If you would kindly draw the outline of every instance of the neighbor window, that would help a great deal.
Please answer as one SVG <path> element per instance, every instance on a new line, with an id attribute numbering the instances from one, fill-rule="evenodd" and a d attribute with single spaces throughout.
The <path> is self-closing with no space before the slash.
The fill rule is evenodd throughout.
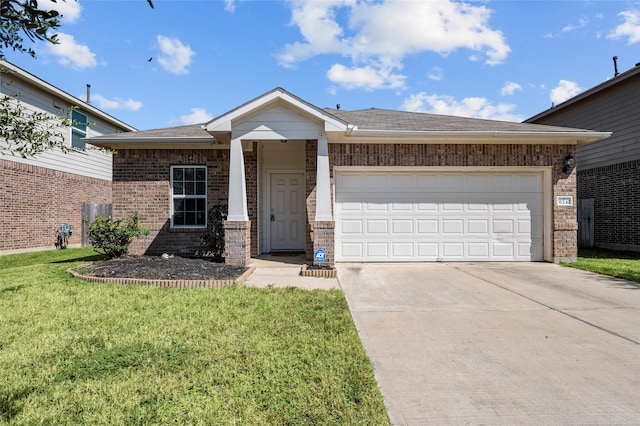
<path id="1" fill-rule="evenodd" d="M 87 116 L 75 110 L 72 110 L 71 115 L 72 126 L 71 131 L 71 143 L 72 147 L 81 149 L 85 149 L 86 146 L 84 141 L 82 139 L 87 136 Z"/>
<path id="2" fill-rule="evenodd" d="M 207 185 L 207 169 L 203 166 L 171 166 L 172 209 L 171 227 L 206 227 Z"/>

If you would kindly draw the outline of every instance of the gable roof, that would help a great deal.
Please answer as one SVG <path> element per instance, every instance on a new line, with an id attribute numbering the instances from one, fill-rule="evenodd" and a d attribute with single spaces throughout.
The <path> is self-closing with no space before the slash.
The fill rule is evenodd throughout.
<path id="1" fill-rule="evenodd" d="M 611 133 L 563 127 L 449 116 L 415 112 L 398 111 L 374 108 L 351 111 L 317 107 L 278 87 L 223 114 L 201 125 L 191 125 L 91 138 L 91 143 L 100 146 L 114 146 L 114 144 L 151 143 L 158 144 L 179 143 L 182 148 L 189 144 L 212 144 L 229 141 L 235 125 L 275 106 L 283 105 L 293 110 L 305 119 L 322 124 L 326 133 L 332 135 L 329 142 L 356 142 L 359 137 L 366 138 L 371 142 L 378 140 L 392 143 L 402 137 L 402 142 L 444 142 L 455 141 L 465 143 L 483 142 L 496 143 L 510 141 L 520 141 L 517 143 L 536 143 L 540 141 L 557 141 L 552 143 L 585 143 L 609 137 Z"/>
<path id="2" fill-rule="evenodd" d="M 115 126 L 127 131 L 136 131 L 136 128 L 118 119 L 88 103 L 70 94 L 5 60 L 0 60 L 0 77 L 6 72 L 10 78 L 14 76 L 22 80 L 26 81 L 30 84 L 74 106 L 80 107 L 84 111 L 88 112 L 97 117 Z"/>

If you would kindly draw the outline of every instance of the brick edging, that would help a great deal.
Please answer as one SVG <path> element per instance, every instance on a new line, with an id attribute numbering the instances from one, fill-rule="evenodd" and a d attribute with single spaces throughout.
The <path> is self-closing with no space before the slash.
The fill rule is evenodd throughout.
<path id="1" fill-rule="evenodd" d="M 179 289 L 204 287 L 202 288 L 218 288 L 235 284 L 243 284 L 246 279 L 254 272 L 255 268 L 250 266 L 242 275 L 236 279 L 222 280 L 160 280 L 133 278 L 116 278 L 100 277 L 85 275 L 73 269 L 67 271 L 75 278 L 89 282 L 106 283 L 112 283 L 122 285 L 133 285 L 137 284 L 144 285 L 149 285 L 159 287 L 169 287 Z"/>
<path id="2" fill-rule="evenodd" d="M 306 277 L 316 277 L 333 278 L 337 278 L 337 269 L 334 268 L 330 269 L 308 269 L 308 265 L 304 264 L 301 268 L 300 275 Z"/>

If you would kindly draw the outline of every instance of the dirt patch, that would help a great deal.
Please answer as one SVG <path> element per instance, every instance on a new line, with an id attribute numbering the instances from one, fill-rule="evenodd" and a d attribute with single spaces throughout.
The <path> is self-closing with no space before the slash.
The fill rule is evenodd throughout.
<path id="1" fill-rule="evenodd" d="M 131 256 L 95 262 L 82 269 L 82 274 L 107 278 L 132 278 L 156 280 L 224 280 L 235 279 L 241 276 L 248 268 L 237 267 L 215 262 L 206 258 L 188 258 L 175 256 L 167 259 L 153 256 Z"/>

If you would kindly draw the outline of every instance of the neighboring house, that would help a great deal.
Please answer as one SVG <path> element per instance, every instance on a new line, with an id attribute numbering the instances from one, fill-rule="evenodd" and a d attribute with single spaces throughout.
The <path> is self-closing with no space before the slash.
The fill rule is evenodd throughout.
<path id="1" fill-rule="evenodd" d="M 640 63 L 634 68 L 529 119 L 529 123 L 566 126 L 613 132 L 610 138 L 577 147 L 578 198 L 584 205 L 582 210 L 585 219 L 580 221 L 586 229 L 580 231 L 588 247 L 590 239 L 595 246 L 607 248 L 640 251 Z M 587 228 L 591 224 L 594 234 Z"/>
<path id="2" fill-rule="evenodd" d="M 26 159 L 10 154 L 0 155 L 0 253 L 39 248 L 53 248 L 56 240 L 57 231 L 64 222 L 73 225 L 74 234 L 69 243 L 75 245 L 80 242 L 82 203 L 111 203 L 112 155 L 85 144 L 83 138 L 108 134 L 131 131 L 135 129 L 91 105 L 76 98 L 14 65 L 5 61 L 0 61 L 0 96 L 19 94 L 18 100 L 26 109 L 58 115 L 66 114 L 71 107 L 76 107 L 71 113 L 75 124 L 68 128 L 59 129 L 66 135 L 69 146 L 79 147 L 83 151 L 64 154 L 59 149 L 48 151 Z"/>
<path id="3" fill-rule="evenodd" d="M 126 216 L 138 211 L 151 234 L 134 242 L 133 253 L 193 253 L 201 248 L 199 238 L 205 230 L 207 209 L 219 204 L 228 204 L 228 219 L 225 225 L 226 263 L 244 266 L 253 255 L 285 251 L 304 251 L 310 259 L 317 249 L 324 248 L 328 262 L 410 261 L 559 261 L 577 258 L 575 191 L 576 182 L 574 168 L 564 169 L 566 157 L 575 155 L 576 145 L 607 137 L 609 133 L 536 125 L 374 109 L 351 111 L 319 108 L 278 87 L 202 125 L 187 126 L 91 138 L 93 144 L 117 149 L 113 171 L 113 215 Z"/>

